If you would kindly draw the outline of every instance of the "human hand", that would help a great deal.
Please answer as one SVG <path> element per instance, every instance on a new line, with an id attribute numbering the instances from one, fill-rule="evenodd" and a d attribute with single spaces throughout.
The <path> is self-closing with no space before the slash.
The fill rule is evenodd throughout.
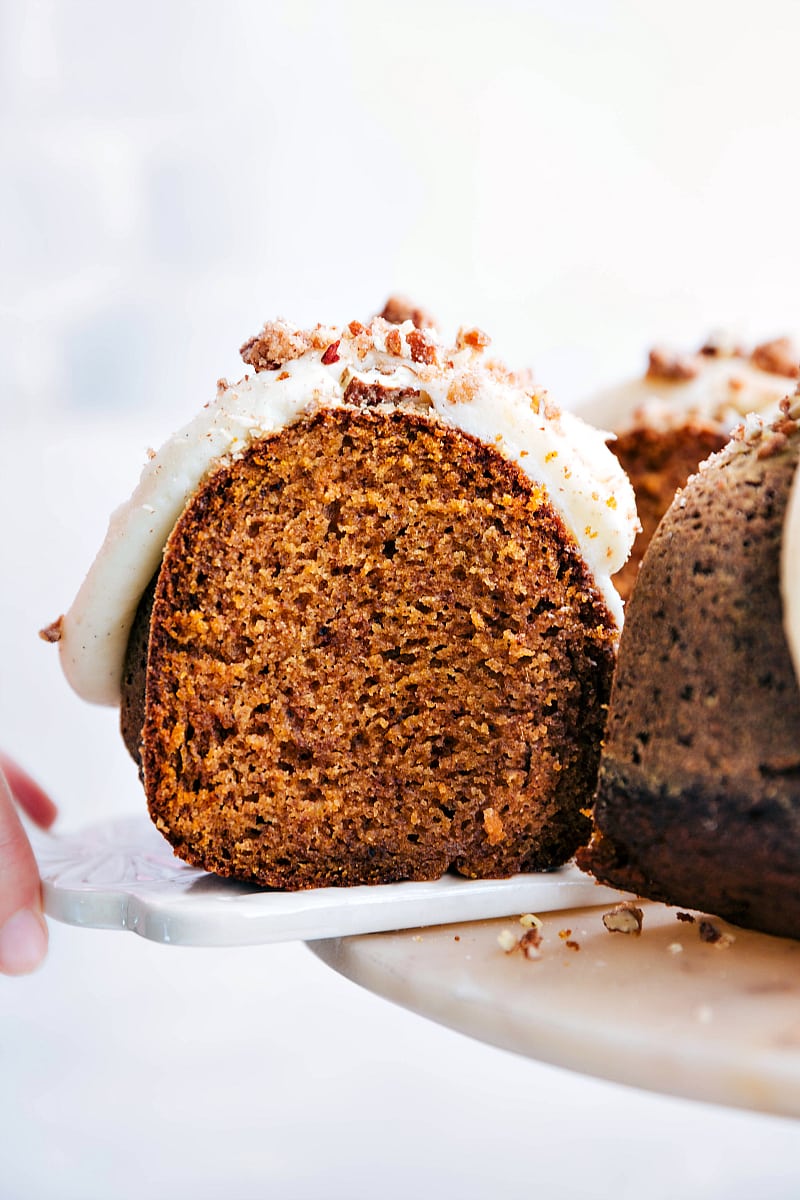
<path id="1" fill-rule="evenodd" d="M 12 760 L 0 752 L 0 974 L 17 975 L 29 973 L 39 965 L 47 952 L 48 934 L 41 908 L 41 887 L 35 858 L 16 809 L 14 801 L 41 827 L 49 828 L 58 813 L 55 805 L 36 783 Z"/>

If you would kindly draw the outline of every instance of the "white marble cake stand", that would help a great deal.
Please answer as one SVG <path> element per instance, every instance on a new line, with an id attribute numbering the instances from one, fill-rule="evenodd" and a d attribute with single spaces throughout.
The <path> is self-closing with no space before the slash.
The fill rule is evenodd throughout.
<path id="1" fill-rule="evenodd" d="M 698 923 L 679 922 L 676 909 L 644 902 L 644 927 L 640 937 L 606 931 L 599 908 L 543 914 L 541 958 L 529 961 L 520 952 L 506 953 L 497 939 L 505 931 L 524 932 L 516 921 L 494 920 L 410 932 L 328 940 L 311 947 L 324 962 L 368 990 L 472 1037 L 549 1063 L 615 1081 L 673 1095 L 800 1118 L 800 942 L 752 933 L 715 921 L 715 926 L 736 939 L 713 944 L 701 940 Z"/>
<path id="2" fill-rule="evenodd" d="M 716 925 L 736 939 L 722 947 L 700 940 L 699 923 L 678 922 L 676 910 L 647 903 L 641 937 L 606 932 L 602 912 L 622 897 L 598 886 L 571 866 L 555 873 L 476 882 L 450 877 L 431 883 L 284 893 L 218 879 L 180 863 L 145 815 L 106 822 L 67 836 L 32 834 L 43 880 L 45 908 L 50 917 L 84 927 L 127 930 L 159 942 L 197 946 L 239 946 L 305 939 L 322 962 L 375 993 L 480 1040 L 560 1066 L 657 1091 L 800 1118 L 800 943 Z M 519 913 L 537 913 L 544 923 L 541 956 L 535 961 L 503 950 L 497 938 L 506 931 L 520 936 Z"/>

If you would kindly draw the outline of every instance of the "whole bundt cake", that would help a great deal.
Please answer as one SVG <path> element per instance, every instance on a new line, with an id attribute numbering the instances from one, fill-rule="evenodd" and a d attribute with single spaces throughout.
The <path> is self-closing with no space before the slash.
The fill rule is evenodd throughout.
<path id="1" fill-rule="evenodd" d="M 647 550 L 626 616 L 601 762 L 594 814 L 597 832 L 578 860 L 601 880 L 652 898 L 715 913 L 739 925 L 800 938 L 800 690 L 790 647 L 797 619 L 787 599 L 796 594 L 797 548 L 785 540 L 786 517 L 800 453 L 800 400 L 795 399 L 772 425 L 751 417 L 725 449 L 711 457 L 676 497 Z"/>

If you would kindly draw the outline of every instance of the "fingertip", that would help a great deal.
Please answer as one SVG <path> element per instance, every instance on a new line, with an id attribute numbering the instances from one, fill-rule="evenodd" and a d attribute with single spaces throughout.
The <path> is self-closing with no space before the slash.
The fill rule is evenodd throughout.
<path id="1" fill-rule="evenodd" d="M 46 956 L 48 945 L 48 929 L 42 914 L 32 909 L 22 909 L 13 914 L 0 929 L 0 973 L 12 976 L 30 974 L 40 966 Z"/>
<path id="2" fill-rule="evenodd" d="M 0 750 L 0 770 L 4 775 L 11 792 L 17 802 L 23 809 L 41 828 L 50 829 L 58 814 L 57 806 L 39 784 L 9 756 Z"/>

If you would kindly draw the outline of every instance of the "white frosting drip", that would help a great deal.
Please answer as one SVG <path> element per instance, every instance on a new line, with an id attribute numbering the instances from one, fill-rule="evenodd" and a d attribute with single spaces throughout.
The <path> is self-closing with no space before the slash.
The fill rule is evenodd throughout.
<path id="1" fill-rule="evenodd" d="M 160 562 L 167 540 L 186 504 L 212 469 L 243 452 L 253 439 L 275 433 L 321 407 L 341 407 L 347 385 L 355 377 L 367 383 L 422 390 L 433 406 L 429 416 L 488 442 L 546 488 L 552 504 L 575 539 L 613 616 L 621 624 L 622 606 L 610 578 L 626 561 L 638 523 L 632 486 L 604 442 L 608 435 L 563 412 L 487 366 L 482 350 L 467 346 L 454 352 L 437 346 L 441 366 L 414 362 L 405 336 L 414 328 L 408 323 L 401 327 L 403 358 L 385 351 L 386 324 L 376 320 L 371 331 L 375 343 L 364 354 L 356 339 L 331 330 L 331 342 L 341 336 L 337 362 L 323 365 L 321 349 L 310 350 L 277 370 L 262 371 L 218 392 L 217 398 L 168 441 L 145 466 L 133 496 L 112 514 L 106 539 L 61 627 L 61 662 L 70 685 L 88 701 L 113 705 L 119 702 L 120 680 L 129 633 L 141 595 Z"/>

